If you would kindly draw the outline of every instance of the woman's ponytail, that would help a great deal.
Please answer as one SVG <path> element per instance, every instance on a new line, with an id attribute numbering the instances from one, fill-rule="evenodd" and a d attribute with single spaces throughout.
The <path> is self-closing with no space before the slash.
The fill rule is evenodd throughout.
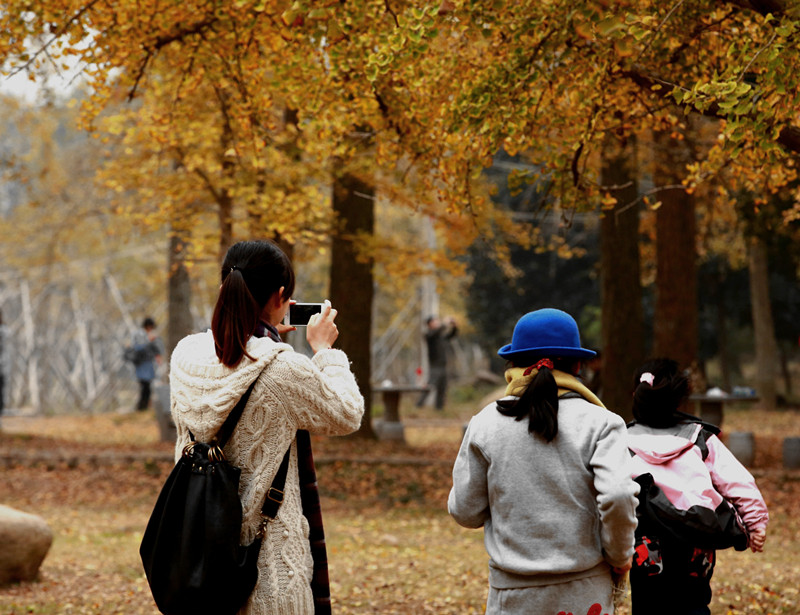
<path id="1" fill-rule="evenodd" d="M 268 241 L 248 241 L 235 244 L 228 250 L 221 271 L 221 285 L 218 299 L 212 317 L 211 328 L 214 339 L 216 355 L 225 366 L 234 367 L 245 357 L 252 358 L 246 351 L 247 342 L 255 331 L 265 306 L 274 293 L 283 288 L 283 298 L 288 300 L 294 292 L 295 278 L 289 259 L 277 245 Z"/>
<path id="2" fill-rule="evenodd" d="M 518 398 L 498 400 L 497 409 L 502 415 L 514 417 L 518 421 L 528 418 L 528 433 L 536 433 L 542 436 L 547 442 L 551 442 L 556 436 L 558 432 L 558 387 L 552 372 L 554 365 L 550 359 L 542 359 L 526 371 L 525 376 L 534 369 L 538 370 L 525 390 Z"/>

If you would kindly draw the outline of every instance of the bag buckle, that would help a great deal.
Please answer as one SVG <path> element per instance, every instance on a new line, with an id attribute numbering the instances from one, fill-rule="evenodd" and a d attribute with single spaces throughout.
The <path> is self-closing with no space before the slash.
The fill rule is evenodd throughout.
<path id="1" fill-rule="evenodd" d="M 279 504 L 283 503 L 284 492 L 280 490 L 273 487 L 270 487 L 266 495 L 267 498 Z"/>
<path id="2" fill-rule="evenodd" d="M 270 487 L 265 497 L 265 504 L 262 508 L 261 513 L 262 520 L 259 530 L 259 535 L 263 535 L 266 531 L 266 526 L 268 522 L 274 520 L 277 516 L 277 514 L 284 497 L 284 492 L 274 487 Z"/>

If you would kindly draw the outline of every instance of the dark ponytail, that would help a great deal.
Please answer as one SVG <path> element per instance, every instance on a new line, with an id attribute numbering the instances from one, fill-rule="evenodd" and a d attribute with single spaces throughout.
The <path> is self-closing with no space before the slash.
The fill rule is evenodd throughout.
<path id="1" fill-rule="evenodd" d="M 558 388 L 552 370 L 557 368 L 570 374 L 573 362 L 557 361 L 555 365 L 550 360 L 542 360 L 537 365 L 537 373 L 523 393 L 517 398 L 502 399 L 497 402 L 497 410 L 503 415 L 513 417 L 518 421 L 528 418 L 528 433 L 536 433 L 542 436 L 547 442 L 551 442 L 556 436 L 558 432 Z"/>
<path id="2" fill-rule="evenodd" d="M 255 331 L 265 306 L 275 292 L 284 287 L 282 298 L 289 299 L 294 291 L 295 279 L 293 270 L 288 258 L 278 246 L 268 241 L 246 241 L 235 244 L 228 250 L 221 269 L 221 288 L 212 318 L 211 326 L 217 356 L 224 365 L 234 368 L 244 356 L 253 359 L 246 352 L 247 342 Z"/>
<path id="3" fill-rule="evenodd" d="M 632 410 L 635 420 L 640 423 L 655 428 L 665 428 L 675 425 L 681 418 L 678 409 L 688 398 L 690 391 L 690 383 L 688 375 L 680 369 L 676 361 L 666 358 L 656 358 L 648 361 L 637 370 L 634 381 L 633 402 Z"/>

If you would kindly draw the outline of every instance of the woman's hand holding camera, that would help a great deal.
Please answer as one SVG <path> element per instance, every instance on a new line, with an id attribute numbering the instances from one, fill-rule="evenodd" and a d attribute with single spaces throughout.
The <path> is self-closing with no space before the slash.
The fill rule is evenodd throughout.
<path id="1" fill-rule="evenodd" d="M 312 349 L 315 353 L 321 350 L 330 349 L 335 341 L 338 337 L 339 332 L 334 320 L 338 312 L 332 308 L 329 300 L 325 300 L 321 313 L 312 315 L 307 326 L 306 338 Z"/>

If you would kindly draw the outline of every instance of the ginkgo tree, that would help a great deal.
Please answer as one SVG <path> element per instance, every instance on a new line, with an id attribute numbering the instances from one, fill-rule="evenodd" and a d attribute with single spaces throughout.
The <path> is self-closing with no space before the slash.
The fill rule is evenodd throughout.
<path id="1" fill-rule="evenodd" d="M 511 182 L 547 180 L 549 202 L 576 208 L 600 208 L 616 214 L 636 208 L 618 199 L 620 186 L 604 185 L 601 171 L 606 150 L 653 131 L 665 135 L 659 146 L 668 148 L 688 135 L 686 114 L 700 114 L 716 119 L 713 145 L 665 179 L 653 177 L 655 185 L 684 185 L 686 193 L 714 183 L 725 172 L 724 192 L 768 193 L 785 189 L 796 177 L 795 153 L 800 152 L 798 58 L 797 32 L 800 16 L 797 0 L 675 1 L 667 4 L 650 0 L 609 0 L 488 2 L 465 0 L 425 3 L 391 0 L 282 2 L 262 0 L 159 2 L 53 0 L 39 4 L 10 0 L 0 14 L 0 24 L 8 34 L 0 43 L 0 55 L 11 69 L 69 58 L 83 64 L 94 92 L 83 109 L 90 126 L 120 91 L 142 104 L 139 129 L 165 133 L 196 116 L 198 102 L 216 99 L 220 120 L 202 149 L 217 148 L 216 172 L 243 205 L 256 203 L 273 168 L 287 168 L 274 160 L 284 143 L 296 148 L 294 160 L 325 170 L 341 169 L 374 185 L 376 177 L 389 178 L 415 196 L 404 200 L 430 215 L 441 230 L 444 247 L 459 252 L 481 234 L 501 248 L 507 240 L 530 245 L 533 230 L 494 207 L 482 189 L 481 172 L 500 148 L 525 155 L 532 163 L 525 172 L 515 172 Z M 605 270 L 605 290 L 639 281 Z M 603 313 L 624 320 L 621 304 L 605 303 Z M 197 166 L 188 152 L 190 174 L 213 159 L 205 153 Z M 287 108 L 298 118 L 287 129 L 279 120 Z M 146 98 L 161 87 L 158 106 L 151 107 Z M 793 206 L 785 215 L 790 221 L 800 210 Z"/>

